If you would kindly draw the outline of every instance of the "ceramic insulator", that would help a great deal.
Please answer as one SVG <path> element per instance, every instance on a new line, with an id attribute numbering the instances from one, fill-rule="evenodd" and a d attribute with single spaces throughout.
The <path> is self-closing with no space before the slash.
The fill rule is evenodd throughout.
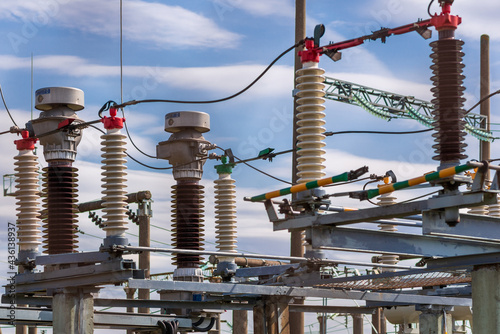
<path id="1" fill-rule="evenodd" d="M 396 204 L 396 197 L 393 196 L 393 193 L 387 193 L 379 196 L 377 205 L 384 206 Z M 399 262 L 399 255 L 384 254 L 379 257 L 379 263 L 384 264 L 391 264 L 393 265 Z M 381 231 L 394 232 L 398 231 L 396 225 L 388 224 L 379 224 L 378 226 Z M 381 267 L 381 271 L 385 272 L 390 271 L 394 271 L 394 269 L 382 268 Z"/>
<path id="2" fill-rule="evenodd" d="M 215 185 L 215 213 L 216 241 L 217 249 L 222 252 L 236 252 L 237 245 L 236 244 L 237 229 L 236 214 L 236 200 L 234 179 L 232 179 L 230 174 L 220 174 L 218 179 L 214 181 Z"/>
<path id="3" fill-rule="evenodd" d="M 126 170 L 125 161 L 126 153 L 125 140 L 126 136 L 121 133 L 120 129 L 108 129 L 106 134 L 101 137 L 103 146 L 100 150 L 104 152 L 101 156 L 105 159 L 102 160 L 103 166 L 102 178 L 104 191 L 102 191 L 103 197 L 103 210 L 105 214 L 103 215 L 105 227 L 102 228 L 106 231 L 106 237 L 124 237 L 125 232 L 128 228 L 126 225 L 127 220 L 126 209 L 127 204 L 126 199 Z"/>
<path id="4" fill-rule="evenodd" d="M 491 216 L 496 217 L 500 217 L 500 204 L 498 203 L 500 199 L 497 195 L 497 204 L 493 204 L 488 206 L 488 215 Z"/>
<path id="5" fill-rule="evenodd" d="M 48 167 L 44 168 L 43 179 L 43 205 L 44 209 L 42 213 L 44 238 L 44 253 L 51 254 L 73 253 L 77 247 L 77 237 L 76 233 L 77 221 L 77 209 L 76 205 L 77 199 L 76 185 L 77 179 L 76 169 L 70 165 L 56 166 L 52 166 L 50 162 Z"/>
<path id="6" fill-rule="evenodd" d="M 173 192 L 172 209 L 172 221 L 173 245 L 177 248 L 182 249 L 203 250 L 204 233 L 203 194 L 203 186 L 198 184 L 198 181 L 186 180 L 188 181 L 179 180 L 177 184 L 172 186 Z M 175 254 L 173 264 L 180 268 L 197 268 L 202 262 L 201 255 L 187 254 Z"/>
<path id="7" fill-rule="evenodd" d="M 297 147 L 301 149 L 297 151 L 298 156 L 297 161 L 297 169 L 298 183 L 303 183 L 312 181 L 323 178 L 325 175 L 323 162 L 326 160 L 322 157 L 325 153 L 323 140 L 325 137 L 324 119 L 325 115 L 324 98 L 324 70 L 317 67 L 318 63 L 305 63 L 303 68 L 297 71 L 297 118 L 298 118 L 297 125 Z"/>
<path id="8" fill-rule="evenodd" d="M 38 252 L 38 247 L 41 243 L 39 209 L 39 186 L 38 161 L 32 150 L 20 150 L 18 155 L 15 156 L 16 174 L 16 186 L 17 190 L 15 194 L 17 209 L 17 227 L 18 243 L 20 252 L 24 250 Z"/>

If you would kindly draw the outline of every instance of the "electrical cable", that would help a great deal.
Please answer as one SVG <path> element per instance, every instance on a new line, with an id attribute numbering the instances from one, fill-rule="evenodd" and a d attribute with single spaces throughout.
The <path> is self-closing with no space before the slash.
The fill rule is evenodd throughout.
<path id="1" fill-rule="evenodd" d="M 431 0 L 428 6 L 427 11 L 429 16 L 431 17 L 433 16 L 430 11 L 431 5 L 433 4 L 434 0 Z"/>
<path id="2" fill-rule="evenodd" d="M 247 91 L 250 88 L 263 77 L 274 64 L 286 54 L 297 47 L 303 44 L 305 42 L 301 41 L 290 47 L 284 51 L 270 63 L 262 73 L 258 76 L 248 85 L 244 88 L 238 92 L 232 95 L 223 98 L 212 100 L 191 101 L 179 100 L 152 99 L 138 100 L 133 100 L 113 106 L 116 108 L 122 108 L 131 105 L 135 105 L 141 103 L 152 103 L 156 102 L 167 103 L 197 104 L 205 104 L 216 103 L 226 101 L 236 97 Z"/>
<path id="3" fill-rule="evenodd" d="M 234 158 L 238 160 L 242 163 L 251 168 L 263 174 L 278 181 L 291 185 L 293 185 L 293 183 L 287 181 L 276 177 L 265 172 L 251 165 L 235 156 Z"/>
<path id="4" fill-rule="evenodd" d="M 131 143 L 136 150 L 147 157 L 157 159 L 159 159 L 155 156 L 153 156 L 144 152 L 136 146 L 130 134 L 128 129 L 127 122 L 124 122 L 124 126 L 128 137 Z M 121 109 L 123 118 L 125 118 L 125 113 L 123 108 Z"/>
<path id="5" fill-rule="evenodd" d="M 331 132 L 331 131 L 322 133 L 326 136 L 331 136 L 341 134 L 399 134 L 410 134 L 421 133 L 430 131 L 434 130 L 432 128 L 428 129 L 411 131 L 397 131 L 393 132 L 391 131 L 375 131 L 367 130 L 351 131 L 347 131 Z"/>
<path id="6" fill-rule="evenodd" d="M 403 201 L 396 203 L 394 203 L 394 205 L 397 204 L 402 204 L 406 203 L 422 198 L 426 197 L 435 193 L 439 192 L 441 190 L 437 190 L 432 192 L 431 192 L 427 194 L 426 194 L 413 198 Z"/>
<path id="7" fill-rule="evenodd" d="M 365 184 L 363 187 L 363 190 L 365 190 L 367 185 L 373 183 L 380 181 L 376 179 L 377 180 L 373 180 L 366 183 Z M 375 206 L 377 206 L 379 205 L 373 202 L 369 199 L 367 199 L 368 202 Z"/>
<path id="8" fill-rule="evenodd" d="M 4 97 L 3 90 L 0 84 L 0 92 L 1 98 L 3 102 L 5 108 L 11 120 L 15 126 L 18 126 L 16 122 L 14 120 L 8 108 Z"/>
<path id="9" fill-rule="evenodd" d="M 472 107 L 466 111 L 464 115 L 467 114 L 474 109 L 483 102 L 488 99 L 494 96 L 495 95 L 500 93 L 500 90 L 498 90 L 486 96 L 481 99 Z"/>
<path id="10" fill-rule="evenodd" d="M 349 181 L 338 183 L 331 184 L 327 185 L 322 186 L 324 187 L 329 187 L 340 186 L 357 182 L 362 181 L 369 179 L 370 179 L 369 175 L 368 177 L 357 179 Z M 326 196 L 331 197 L 330 195 L 326 195 Z"/>
<path id="11" fill-rule="evenodd" d="M 142 166 L 150 169 L 159 170 L 169 170 L 174 168 L 174 166 L 166 167 L 156 167 L 148 165 L 139 161 L 130 155 L 129 153 L 125 152 L 128 157 L 135 162 Z M 208 159 L 208 157 L 204 157 L 206 158 L 197 159 L 187 163 L 181 165 L 175 166 L 177 167 L 190 164 L 190 163 L 202 160 Z M 92 125 L 90 125 L 90 126 L 104 134 L 106 133 L 101 129 Z"/>

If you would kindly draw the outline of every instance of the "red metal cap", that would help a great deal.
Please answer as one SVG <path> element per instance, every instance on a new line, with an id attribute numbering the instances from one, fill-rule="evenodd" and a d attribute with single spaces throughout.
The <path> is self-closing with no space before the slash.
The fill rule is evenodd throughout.
<path id="1" fill-rule="evenodd" d="M 15 140 L 14 142 L 16 145 L 17 150 L 34 150 L 35 146 L 35 142 L 36 143 L 38 139 L 36 138 L 29 138 L 29 133 L 26 129 L 20 132 L 23 138 L 24 139 Z"/>
<path id="2" fill-rule="evenodd" d="M 457 27 L 462 21 L 461 17 L 454 15 L 450 15 L 451 9 L 451 3 L 444 3 L 442 6 L 442 12 L 440 15 L 436 15 L 432 16 L 431 20 L 431 24 L 435 27 L 437 31 L 444 30 L 444 29 L 453 30 L 457 29 Z"/>
<path id="3" fill-rule="evenodd" d="M 109 118 L 105 116 L 100 121 L 104 123 L 104 128 L 107 129 L 119 129 L 123 128 L 123 122 L 125 122 L 125 118 L 116 117 L 117 111 L 115 108 L 111 108 L 109 109 L 110 113 L 110 117 Z"/>
<path id="4" fill-rule="evenodd" d="M 303 63 L 310 62 L 314 62 L 319 63 L 320 55 L 319 51 L 315 49 L 314 40 L 310 39 L 305 39 L 305 44 L 306 50 L 300 51 L 299 50 L 298 54 L 301 58 L 301 62 Z"/>

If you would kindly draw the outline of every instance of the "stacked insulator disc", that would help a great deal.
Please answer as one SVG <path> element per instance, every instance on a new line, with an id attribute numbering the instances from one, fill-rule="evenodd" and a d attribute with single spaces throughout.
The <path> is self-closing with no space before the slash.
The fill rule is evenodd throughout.
<path id="1" fill-rule="evenodd" d="M 236 200 L 234 180 L 231 178 L 230 174 L 220 174 L 218 179 L 214 181 L 215 185 L 215 215 L 216 239 L 217 249 L 222 252 L 236 252 L 237 245 L 236 244 L 237 229 L 236 214 Z"/>
<path id="2" fill-rule="evenodd" d="M 323 118 L 325 117 L 324 97 L 324 70 L 317 67 L 317 63 L 306 63 L 303 68 L 297 71 L 297 112 L 298 124 L 297 133 L 297 147 L 300 148 L 297 152 L 298 156 L 297 161 L 297 169 L 298 183 L 303 183 L 313 181 L 324 177 L 325 175 L 323 162 L 326 160 L 322 157 L 325 153 L 324 146 L 325 131 Z"/>
<path id="3" fill-rule="evenodd" d="M 41 243 L 40 228 L 39 200 L 38 177 L 38 164 L 37 159 L 32 150 L 21 150 L 17 156 L 15 156 L 16 186 L 17 190 L 15 194 L 16 199 L 17 211 L 18 244 L 20 250 L 34 251 L 38 251 L 38 247 Z"/>
<path id="4" fill-rule="evenodd" d="M 396 197 L 394 197 L 392 193 L 386 193 L 378 197 L 378 205 L 383 206 L 393 205 L 396 204 Z M 399 255 L 384 254 L 379 257 L 379 263 L 384 264 L 389 264 L 394 265 L 399 262 Z M 379 224 L 378 226 L 381 231 L 394 232 L 398 231 L 396 225 L 390 224 Z M 391 271 L 395 271 L 394 269 L 382 268 L 381 267 L 381 271 L 386 272 Z"/>
<path id="5" fill-rule="evenodd" d="M 199 185 L 197 181 L 187 181 L 179 180 L 177 184 L 172 186 L 172 199 L 172 218 L 173 224 L 172 228 L 173 236 L 173 245 L 177 248 L 182 249 L 203 250 L 204 230 L 203 221 L 203 192 L 203 186 Z M 174 258 L 173 264 L 180 268 L 196 268 L 202 263 L 200 255 L 184 254 L 176 254 Z"/>
<path id="6" fill-rule="evenodd" d="M 77 237 L 76 233 L 77 221 L 76 192 L 77 174 L 77 169 L 71 166 L 50 166 L 43 169 L 43 195 L 44 193 L 43 205 L 44 209 L 42 214 L 43 218 L 44 240 L 44 253 L 53 254 L 71 253 L 75 251 L 77 247 Z"/>
<path id="7" fill-rule="evenodd" d="M 106 237 L 117 237 L 124 238 L 125 232 L 128 228 L 127 226 L 126 177 L 126 152 L 126 146 L 125 135 L 120 132 L 120 129 L 108 129 L 106 134 L 100 137 L 103 139 L 101 151 L 103 151 L 102 169 L 103 183 L 102 188 L 104 212 L 103 218 L 106 226 L 102 228 L 106 231 Z"/>
<path id="8" fill-rule="evenodd" d="M 434 120 L 434 126 L 437 132 L 433 135 L 436 143 L 433 147 L 437 155 L 432 158 L 435 160 L 439 160 L 442 165 L 448 164 L 453 165 L 459 164 L 460 160 L 468 157 L 463 153 L 466 146 L 464 142 L 465 131 L 464 133 L 465 122 L 463 118 L 465 114 L 463 107 L 464 102 L 463 93 L 465 89 L 463 85 L 463 81 L 465 77 L 462 73 L 463 68 L 462 59 L 465 53 L 461 52 L 463 42 L 455 39 L 441 39 L 430 43 L 433 51 L 431 55 L 434 64 L 431 67 L 434 75 L 431 79 L 434 86 L 431 90 L 435 98 L 431 102 L 436 106 L 433 112 Z"/>
<path id="9" fill-rule="evenodd" d="M 500 205 L 499 203 L 500 199 L 497 194 L 497 204 L 493 204 L 488 206 L 488 215 L 494 217 L 500 217 Z"/>

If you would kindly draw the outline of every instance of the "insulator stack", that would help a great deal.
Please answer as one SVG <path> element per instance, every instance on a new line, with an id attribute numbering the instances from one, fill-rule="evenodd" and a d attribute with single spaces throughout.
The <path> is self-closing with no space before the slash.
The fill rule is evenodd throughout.
<path id="1" fill-rule="evenodd" d="M 203 224 L 204 220 L 203 192 L 203 186 L 198 184 L 198 181 L 188 181 L 179 180 L 176 185 L 172 185 L 172 217 L 173 245 L 177 248 L 182 249 L 203 250 L 204 230 Z M 198 268 L 202 261 L 200 255 L 184 254 L 175 254 L 173 263 L 179 268 Z"/>
<path id="2" fill-rule="evenodd" d="M 323 118 L 325 117 L 324 96 L 324 69 L 318 68 L 318 64 L 314 62 L 308 62 L 303 64 L 303 68 L 297 71 L 297 110 L 298 126 L 297 147 L 300 148 L 297 152 L 298 156 L 297 161 L 297 169 L 298 183 L 303 183 L 313 181 L 324 177 L 325 175 L 323 162 L 326 160 L 322 157 L 325 153 L 324 146 L 325 131 Z"/>
<path id="3" fill-rule="evenodd" d="M 32 150 L 19 150 L 19 154 L 15 156 L 16 186 L 17 190 L 15 194 L 17 209 L 17 227 L 18 243 L 20 251 L 32 252 L 37 253 L 41 238 L 39 210 L 38 165 L 37 156 L 34 155 Z"/>
<path id="4" fill-rule="evenodd" d="M 44 242 L 44 253 L 53 254 L 71 253 L 75 251 L 78 243 L 76 234 L 77 222 L 77 209 L 76 204 L 77 200 L 76 196 L 77 169 L 70 165 L 56 166 L 50 165 L 43 169 L 43 179 L 44 209 L 42 213 L 43 220 Z"/>
<path id="5" fill-rule="evenodd" d="M 216 244 L 217 249 L 222 252 L 236 252 L 237 229 L 236 214 L 236 200 L 234 179 L 232 179 L 230 174 L 219 174 L 219 179 L 215 180 L 215 212 Z"/>
<path id="6" fill-rule="evenodd" d="M 467 145 L 464 142 L 465 131 L 464 133 L 465 123 L 463 119 L 465 112 L 463 108 L 465 100 L 463 93 L 465 89 L 463 85 L 463 81 L 465 77 L 462 73 L 464 66 L 461 61 L 465 53 L 461 52 L 463 41 L 452 38 L 443 38 L 430 43 L 433 51 L 431 57 L 434 64 L 431 67 L 433 74 L 432 80 L 434 86 L 431 90 L 435 98 L 431 102 L 436 106 L 433 112 L 434 122 L 434 127 L 437 132 L 433 134 L 436 143 L 433 147 L 437 155 L 432 158 L 440 161 L 441 168 L 458 165 L 461 159 L 467 158 L 467 155 L 463 154 Z M 448 35 L 440 33 L 440 37 L 444 37 Z"/>
<path id="7" fill-rule="evenodd" d="M 379 196 L 377 205 L 384 206 L 396 204 L 396 197 L 393 196 L 393 193 L 387 193 Z M 382 264 L 389 264 L 396 265 L 399 261 L 399 256 L 397 255 L 384 254 L 378 257 L 378 262 Z M 378 226 L 381 231 L 394 232 L 398 231 L 396 225 L 388 224 L 379 224 Z M 394 269 L 382 268 L 381 267 L 381 271 L 385 272 L 390 271 L 394 271 Z"/>
<path id="8" fill-rule="evenodd" d="M 483 215 L 487 215 L 488 213 L 488 206 L 484 205 L 481 206 L 473 207 L 469 209 L 467 213 L 470 214 Z"/>
<path id="9" fill-rule="evenodd" d="M 126 180 L 126 152 L 126 147 L 125 135 L 121 133 L 120 128 L 107 128 L 107 133 L 101 136 L 102 142 L 102 146 L 101 151 L 103 151 L 102 179 L 103 183 L 102 188 L 104 212 L 103 218 L 105 222 L 103 228 L 106 232 L 107 239 L 114 243 L 120 243 L 119 239 L 125 242 L 125 232 L 128 228 L 127 223 Z"/>
<path id="10" fill-rule="evenodd" d="M 497 195 L 497 204 L 493 204 L 488 206 L 488 215 L 494 217 L 500 217 L 500 206 L 499 201 L 500 199 Z"/>

